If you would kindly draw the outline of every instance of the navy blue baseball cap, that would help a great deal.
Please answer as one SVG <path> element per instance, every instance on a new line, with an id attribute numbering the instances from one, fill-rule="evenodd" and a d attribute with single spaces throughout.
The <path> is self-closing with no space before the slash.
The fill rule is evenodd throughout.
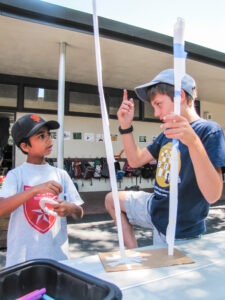
<path id="1" fill-rule="evenodd" d="M 42 118 L 39 116 L 35 114 L 28 114 L 18 119 L 14 124 L 11 131 L 13 139 L 17 146 L 19 147 L 23 139 L 28 138 L 35 134 L 41 127 L 46 126 L 50 129 L 57 129 L 61 126 L 60 125 L 57 121 L 52 120 L 50 121 L 46 121 Z"/>
<path id="2" fill-rule="evenodd" d="M 160 83 L 164 83 L 175 86 L 174 85 L 174 69 L 166 69 L 158 74 L 153 80 L 148 83 L 139 86 L 135 88 L 135 91 L 140 100 L 144 101 L 145 103 L 146 99 L 147 91 L 150 86 L 153 86 Z M 181 88 L 190 95 L 193 99 L 195 98 L 193 92 L 193 90 L 196 86 L 195 80 L 189 75 L 187 74 L 186 73 L 182 79 Z"/>

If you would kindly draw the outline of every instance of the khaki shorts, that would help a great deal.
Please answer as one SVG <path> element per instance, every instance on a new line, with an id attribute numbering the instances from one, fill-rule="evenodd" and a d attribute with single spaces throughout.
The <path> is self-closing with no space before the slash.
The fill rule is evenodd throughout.
<path id="1" fill-rule="evenodd" d="M 152 222 L 151 217 L 149 212 L 151 205 L 152 198 L 154 194 L 153 193 L 149 193 L 142 191 L 126 191 L 126 197 L 124 203 L 128 220 L 130 224 L 135 225 L 142 226 L 140 227 L 148 228 L 153 230 L 153 244 L 156 245 L 166 245 L 166 237 L 156 229 Z"/>

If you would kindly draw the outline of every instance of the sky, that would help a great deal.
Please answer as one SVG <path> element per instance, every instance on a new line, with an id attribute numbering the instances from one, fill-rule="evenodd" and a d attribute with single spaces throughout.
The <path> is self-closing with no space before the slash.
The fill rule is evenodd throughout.
<path id="1" fill-rule="evenodd" d="M 209 48 L 225 53 L 225 0 L 140 0 L 96 0 L 97 10 L 97 15 L 107 18 L 140 27 L 150 30 L 168 35 L 173 37 L 173 27 L 178 17 L 185 19 L 185 40 Z M 63 6 L 88 13 L 92 13 L 92 0 L 41 0 L 43 1 Z"/>

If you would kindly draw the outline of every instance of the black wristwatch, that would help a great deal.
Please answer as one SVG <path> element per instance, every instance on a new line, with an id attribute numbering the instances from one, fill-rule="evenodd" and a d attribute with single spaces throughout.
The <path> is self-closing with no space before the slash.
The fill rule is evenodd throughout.
<path id="1" fill-rule="evenodd" d="M 131 125 L 130 127 L 126 129 L 122 129 L 120 125 L 119 128 L 118 127 L 120 134 L 127 134 L 132 132 L 133 130 L 133 126 Z"/>

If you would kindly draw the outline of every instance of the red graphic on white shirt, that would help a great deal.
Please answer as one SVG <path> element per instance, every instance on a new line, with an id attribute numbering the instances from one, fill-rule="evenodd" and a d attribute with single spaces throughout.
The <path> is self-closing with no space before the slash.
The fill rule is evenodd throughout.
<path id="1" fill-rule="evenodd" d="M 39 204 L 41 198 L 47 198 L 45 197 L 51 198 L 55 197 L 55 195 L 48 193 L 44 193 L 46 194 L 38 194 L 36 195 L 32 198 L 28 200 L 23 204 L 24 212 L 26 218 L 30 225 L 35 229 L 41 233 L 45 233 L 51 229 L 51 228 L 54 224 L 56 220 L 56 216 L 50 215 L 42 210 Z M 46 205 L 49 209 L 53 208 L 52 204 L 46 203 Z M 24 186 L 24 191 L 30 188 L 30 186 Z"/>

